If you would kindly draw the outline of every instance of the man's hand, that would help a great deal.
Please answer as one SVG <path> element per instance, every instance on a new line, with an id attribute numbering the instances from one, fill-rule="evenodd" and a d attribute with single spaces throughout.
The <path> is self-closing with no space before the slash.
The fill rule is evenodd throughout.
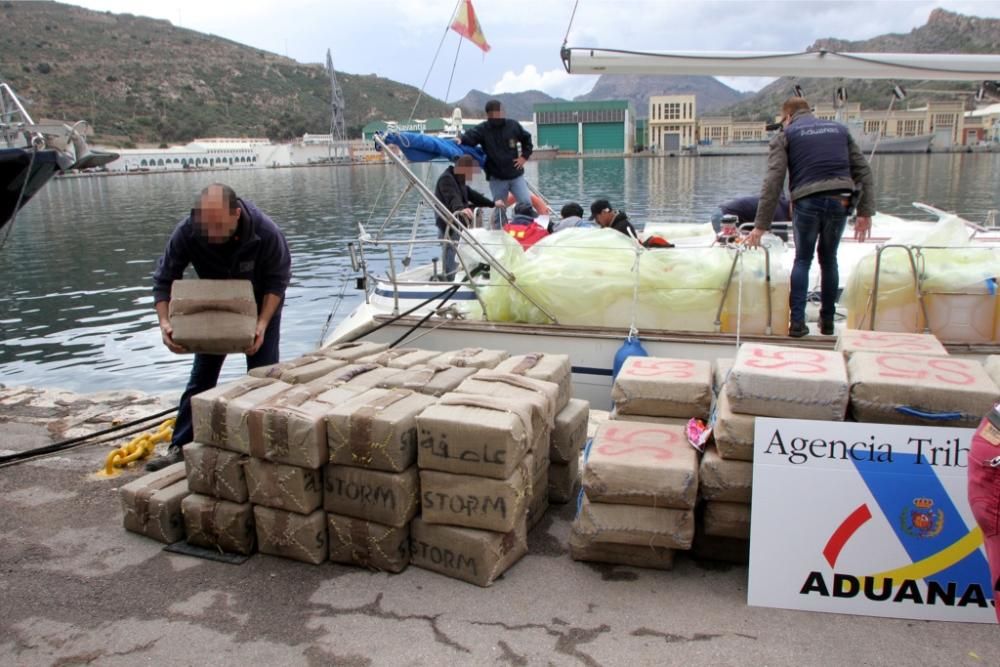
<path id="1" fill-rule="evenodd" d="M 859 242 L 863 242 L 871 237 L 871 216 L 858 216 L 856 219 L 854 229 L 854 237 Z"/>
<path id="2" fill-rule="evenodd" d="M 264 336 L 268 323 L 258 320 L 256 325 L 253 343 L 243 351 L 248 356 L 252 356 L 259 350 L 264 340 Z"/>
<path id="3" fill-rule="evenodd" d="M 459 135 L 452 138 L 452 140 L 457 144 L 461 144 L 462 140 L 461 136 Z"/>
<path id="4" fill-rule="evenodd" d="M 473 220 L 474 216 L 473 210 L 470 208 L 465 208 L 456 212 L 456 217 L 464 218 L 466 222 L 470 222 Z"/>
<path id="5" fill-rule="evenodd" d="M 522 169 L 524 165 L 528 160 L 522 156 L 520 156 L 514 160 L 514 166 L 518 169 Z"/>
<path id="6" fill-rule="evenodd" d="M 186 352 L 185 348 L 177 344 L 173 341 L 173 330 L 168 320 L 160 322 L 161 337 L 164 344 L 170 351 L 176 354 L 182 354 Z"/>
<path id="7" fill-rule="evenodd" d="M 494 206 L 498 208 L 506 208 L 506 201 L 505 203 L 502 199 L 498 199 L 494 202 Z"/>
<path id="8" fill-rule="evenodd" d="M 750 248 L 756 248 L 760 247 L 761 239 L 767 230 L 758 228 L 754 228 L 746 238 L 745 237 L 744 244 Z"/>

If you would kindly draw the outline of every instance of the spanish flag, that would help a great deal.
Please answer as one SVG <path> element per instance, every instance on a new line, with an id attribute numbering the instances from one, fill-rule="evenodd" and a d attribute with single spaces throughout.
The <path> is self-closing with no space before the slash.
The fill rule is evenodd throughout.
<path id="1" fill-rule="evenodd" d="M 484 53 L 489 51 L 490 47 L 483 33 L 472 4 L 471 0 L 464 0 L 459 8 L 455 19 L 450 28 L 462 36 L 468 39 L 481 49 Z"/>

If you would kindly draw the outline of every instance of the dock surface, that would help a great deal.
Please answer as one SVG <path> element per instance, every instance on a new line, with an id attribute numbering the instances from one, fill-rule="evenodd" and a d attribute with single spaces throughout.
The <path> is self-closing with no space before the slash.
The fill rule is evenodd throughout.
<path id="1" fill-rule="evenodd" d="M 554 506 L 529 537 L 529 554 L 487 590 L 413 567 L 396 576 L 331 564 L 313 566 L 258 554 L 239 567 L 165 552 L 162 544 L 124 531 L 117 489 L 143 473 L 138 467 L 109 480 L 94 477 L 114 443 L 81 447 L 0 470 L 0 664 L 17 665 L 398 665 L 872 665 L 1000 665 L 1000 627 L 987 625 L 899 620 L 747 607 L 747 567 L 695 561 L 682 555 L 671 572 L 573 562 L 566 546 L 575 505 Z M 82 395 L 59 391 L 0 387 L 0 454 L 29 449 L 108 427 L 113 419 L 132 419 L 170 407 L 172 400 L 129 391 Z"/>

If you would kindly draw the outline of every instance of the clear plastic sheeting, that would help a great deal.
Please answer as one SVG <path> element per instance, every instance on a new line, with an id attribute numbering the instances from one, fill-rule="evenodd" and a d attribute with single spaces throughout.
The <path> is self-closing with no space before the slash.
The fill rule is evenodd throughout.
<path id="1" fill-rule="evenodd" d="M 945 214 L 934 224 L 898 228 L 886 246 L 900 245 L 910 247 L 887 247 L 882 251 L 878 279 L 877 304 L 874 293 L 876 254 L 875 248 L 859 259 L 848 280 L 843 297 L 848 313 L 848 327 L 871 329 L 871 310 L 875 306 L 875 330 L 919 332 L 927 327 L 942 340 L 974 342 L 994 340 L 996 277 L 1000 275 L 1000 249 L 973 245 L 966 222 L 957 216 Z M 927 312 L 927 322 L 917 297 L 918 279 Z"/>
<path id="2" fill-rule="evenodd" d="M 470 232 L 515 276 L 516 286 L 565 325 L 628 328 L 633 324 L 641 330 L 714 331 L 716 318 L 736 252 L 720 246 L 646 250 L 631 239 L 613 230 L 571 229 L 544 238 L 525 252 L 503 232 L 476 230 Z M 741 270 L 738 263 L 723 319 L 727 329 L 735 330 L 736 310 L 740 306 L 738 280 L 743 279 L 743 331 L 759 328 L 750 321 L 766 322 L 766 285 L 763 252 L 746 252 Z M 476 279 L 477 291 L 489 320 L 542 324 L 550 322 L 543 313 L 496 272 L 492 270 L 490 279 Z M 458 249 L 468 266 L 481 262 L 478 253 L 467 246 Z M 772 281 L 788 282 L 776 258 L 772 263 Z M 479 304 L 467 304 L 469 318 L 482 317 Z M 778 310 L 787 310 L 787 291 L 783 299 L 777 295 Z"/>

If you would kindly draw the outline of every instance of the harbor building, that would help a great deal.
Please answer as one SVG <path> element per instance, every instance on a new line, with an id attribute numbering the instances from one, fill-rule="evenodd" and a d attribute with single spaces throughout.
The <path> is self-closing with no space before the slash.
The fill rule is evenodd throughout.
<path id="1" fill-rule="evenodd" d="M 661 95 L 650 97 L 648 111 L 648 133 L 650 150 L 660 153 L 678 152 L 695 144 L 697 131 L 696 124 L 696 95 Z"/>
<path id="2" fill-rule="evenodd" d="M 559 154 L 582 155 L 600 154 L 617 155 L 633 153 L 636 130 L 636 117 L 631 101 L 625 100 L 544 103 L 534 105 L 534 122 L 537 129 L 536 144 L 558 148 Z"/>

